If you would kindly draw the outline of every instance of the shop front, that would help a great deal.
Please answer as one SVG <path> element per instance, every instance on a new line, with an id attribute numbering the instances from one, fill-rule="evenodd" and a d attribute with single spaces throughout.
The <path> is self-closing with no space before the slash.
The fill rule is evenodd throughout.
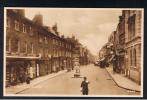
<path id="1" fill-rule="evenodd" d="M 6 86 L 12 85 L 16 85 L 16 84 L 25 82 L 27 73 L 27 63 L 24 61 L 8 61 L 6 65 Z"/>
<path id="2" fill-rule="evenodd" d="M 6 80 L 5 78 L 6 82 L 6 87 L 13 85 L 16 85 L 20 83 L 26 82 L 26 78 L 29 77 L 32 79 L 36 77 L 37 76 L 36 73 L 36 60 L 34 59 L 14 58 L 7 58 L 6 61 L 6 72 L 5 70 L 6 74 L 5 72 Z"/>

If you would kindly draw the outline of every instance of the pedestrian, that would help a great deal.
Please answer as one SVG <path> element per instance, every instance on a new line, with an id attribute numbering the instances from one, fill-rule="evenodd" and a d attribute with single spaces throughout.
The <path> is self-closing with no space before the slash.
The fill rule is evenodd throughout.
<path id="1" fill-rule="evenodd" d="M 23 82 L 23 75 L 21 74 L 20 73 L 19 80 L 22 84 Z"/>
<path id="2" fill-rule="evenodd" d="M 116 60 L 116 56 L 115 54 L 113 60 L 112 58 L 113 70 L 113 74 L 115 74 L 116 70 L 116 62 L 117 64 Z"/>
<path id="3" fill-rule="evenodd" d="M 81 86 L 81 91 L 83 95 L 88 95 L 88 90 L 89 92 L 88 85 L 90 82 L 86 80 L 88 79 L 85 77 L 84 77 L 84 81 L 82 81 Z"/>

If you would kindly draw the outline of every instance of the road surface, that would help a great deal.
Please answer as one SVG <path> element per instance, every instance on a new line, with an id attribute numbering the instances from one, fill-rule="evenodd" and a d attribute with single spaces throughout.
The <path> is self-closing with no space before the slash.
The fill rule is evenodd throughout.
<path id="1" fill-rule="evenodd" d="M 39 84 L 38 84 L 31 88 L 27 89 L 26 90 L 19 93 L 19 94 L 34 95 L 81 95 L 80 89 L 80 85 L 83 79 L 84 78 L 73 78 L 74 71 L 71 71 L 55 77 L 42 82 Z M 81 76 L 86 76 L 89 81 L 90 81 L 89 88 L 89 95 L 139 95 L 139 93 L 129 91 L 118 87 L 115 83 L 111 78 L 106 70 L 106 69 L 94 66 L 95 65 L 91 64 L 89 65 L 80 67 L 81 71 Z"/>

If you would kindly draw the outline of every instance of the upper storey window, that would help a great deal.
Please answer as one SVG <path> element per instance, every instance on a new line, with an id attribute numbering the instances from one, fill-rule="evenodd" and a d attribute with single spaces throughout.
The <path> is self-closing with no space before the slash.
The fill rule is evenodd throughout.
<path id="1" fill-rule="evenodd" d="M 16 19 L 14 22 L 14 24 L 15 30 L 19 31 L 19 23 Z"/>
<path id="2" fill-rule="evenodd" d="M 10 28 L 10 18 L 8 16 L 7 21 L 7 27 Z"/>
<path id="3" fill-rule="evenodd" d="M 26 33 L 27 31 L 26 26 L 27 25 L 23 24 L 23 32 Z"/>

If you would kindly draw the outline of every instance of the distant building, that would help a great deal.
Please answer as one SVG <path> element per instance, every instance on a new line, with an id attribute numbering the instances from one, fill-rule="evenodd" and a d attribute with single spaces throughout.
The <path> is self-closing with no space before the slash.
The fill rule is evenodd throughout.
<path id="1" fill-rule="evenodd" d="M 93 55 L 91 54 L 89 50 L 80 43 L 79 42 L 75 37 L 76 36 L 72 36 L 72 38 L 68 38 L 68 40 L 70 40 L 74 45 L 73 52 L 72 50 L 73 54 L 73 57 L 72 55 L 73 59 L 73 64 L 78 63 L 81 65 L 86 65 L 94 61 Z"/>

